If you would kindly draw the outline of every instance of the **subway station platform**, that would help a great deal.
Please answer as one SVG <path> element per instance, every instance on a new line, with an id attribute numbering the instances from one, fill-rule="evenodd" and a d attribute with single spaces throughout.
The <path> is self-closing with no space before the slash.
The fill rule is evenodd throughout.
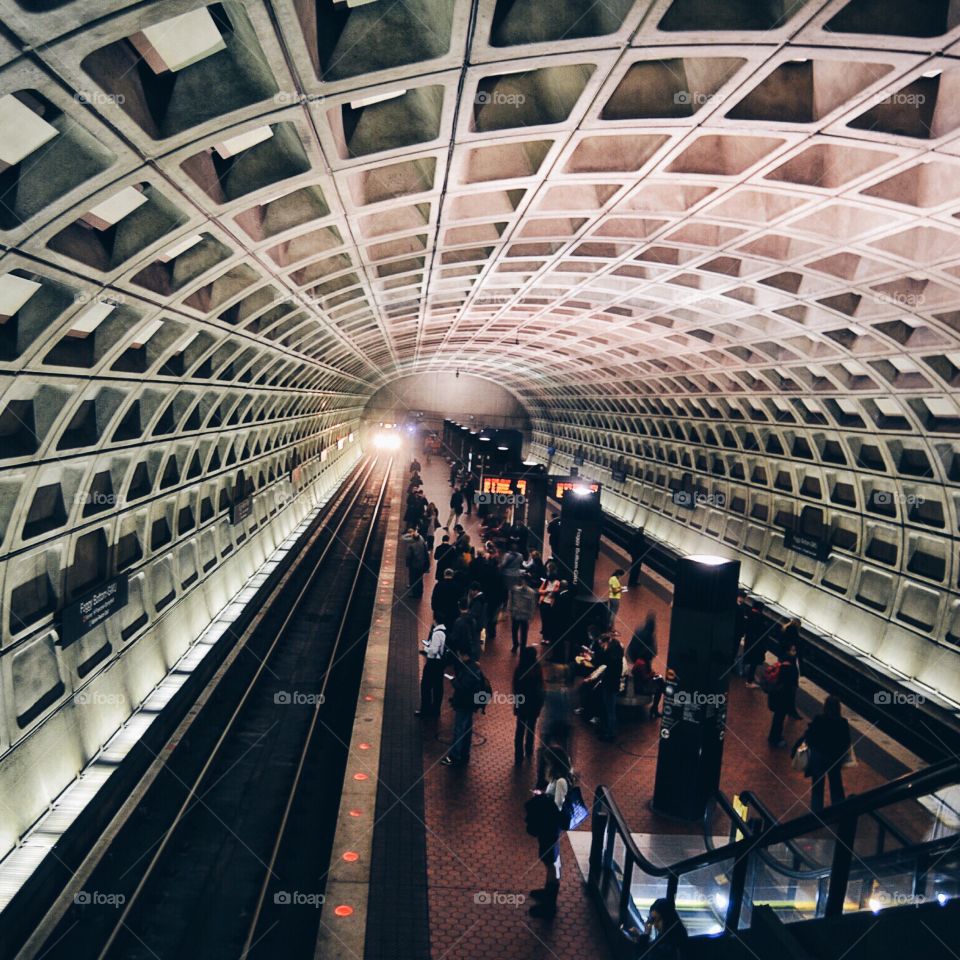
<path id="1" fill-rule="evenodd" d="M 349 952 L 343 947 L 344 930 L 332 917 L 324 920 L 332 950 L 373 959 L 398 956 L 444 960 L 481 960 L 497 958 L 600 957 L 612 955 L 596 907 L 583 887 L 590 842 L 590 820 L 561 840 L 562 874 L 557 916 L 549 921 L 530 917 L 528 891 L 543 884 L 535 840 L 525 833 L 523 805 L 535 783 L 533 762 L 514 767 L 512 706 L 497 699 L 496 692 L 509 693 L 517 657 L 511 653 L 509 620 L 502 618 L 495 641 L 488 642 L 480 664 L 495 690 L 494 703 L 475 716 L 473 749 L 468 767 L 448 768 L 439 763 L 452 739 L 453 711 L 445 701 L 440 720 L 418 720 L 419 642 L 429 632 L 433 569 L 427 574 L 422 600 L 408 597 L 402 545 L 397 539 L 380 582 L 394 581 L 369 893 L 363 931 L 352 931 Z M 704 850 L 696 827 L 661 818 L 650 810 L 658 745 L 659 721 L 647 719 L 622 721 L 616 742 L 602 742 L 589 724 L 574 718 L 572 760 L 588 800 L 599 783 L 610 787 L 636 839 L 655 855 L 688 854 Z M 766 740 L 771 716 L 763 693 L 736 677 L 731 683 L 721 789 L 728 797 L 748 788 L 782 821 L 808 810 L 810 782 L 791 768 L 788 748 L 770 749 Z M 843 772 L 848 795 L 869 790 L 924 763 L 847 710 L 859 763 Z M 638 588 L 625 593 L 617 621 L 624 644 L 649 611 L 657 615 L 659 652 L 655 668 L 664 671 L 670 620 L 671 584 L 645 571 Z M 446 519 L 450 492 L 447 462 L 437 458 L 422 469 L 425 493 Z M 803 678 L 797 704 L 804 719 L 787 721 L 785 737 L 792 745 L 827 694 Z M 901 811 L 899 826 L 919 841 L 929 835 L 934 819 L 917 804 Z M 613 545 L 604 541 L 594 583 L 600 597 L 611 572 L 627 560 Z M 476 514 L 462 518 L 474 546 L 480 542 Z M 531 624 L 530 641 L 539 641 L 539 623 Z M 664 894 L 652 884 L 648 899 Z"/>

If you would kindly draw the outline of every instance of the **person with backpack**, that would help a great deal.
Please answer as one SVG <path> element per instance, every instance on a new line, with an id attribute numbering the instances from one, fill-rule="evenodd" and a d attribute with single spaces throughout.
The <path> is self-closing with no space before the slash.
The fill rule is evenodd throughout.
<path id="1" fill-rule="evenodd" d="M 851 747 L 850 723 L 842 716 L 840 699 L 831 694 L 825 700 L 821 714 L 813 718 L 804 734 L 797 740 L 791 751 L 791 757 L 795 756 L 802 745 L 806 744 L 808 756 L 804 775 L 811 779 L 811 809 L 816 813 L 824 808 L 825 780 L 829 779 L 831 805 L 846 799 L 842 777 L 842 769 Z"/>
<path id="2" fill-rule="evenodd" d="M 454 723 L 453 742 L 448 753 L 439 763 L 446 766 L 465 766 L 469 762 L 473 731 L 474 712 L 485 707 L 485 680 L 478 665 L 469 652 L 459 652 L 452 683 L 453 693 L 451 700 L 455 715 Z"/>
<path id="3" fill-rule="evenodd" d="M 513 675 L 512 690 L 514 697 L 514 713 L 516 717 L 516 726 L 514 742 L 515 765 L 520 766 L 525 756 L 528 760 L 533 756 L 536 725 L 544 703 L 544 684 L 541 666 L 534 648 L 524 647 Z"/>
<path id="4" fill-rule="evenodd" d="M 559 840 L 563 829 L 562 814 L 567 794 L 576 781 L 567 754 L 558 747 L 550 748 L 547 755 L 547 783 L 543 790 L 535 790 L 534 794 L 550 798 L 554 804 L 540 803 L 543 813 L 537 834 L 538 856 L 546 871 L 544 887 L 530 891 L 530 896 L 538 902 L 529 908 L 529 913 L 533 916 L 549 919 L 555 915 L 560 882 L 560 872 L 561 868 Z"/>
<path id="5" fill-rule="evenodd" d="M 417 718 L 432 718 L 440 716 L 443 694 L 443 672 L 446 653 L 446 627 L 435 613 L 429 636 L 423 642 L 424 649 L 420 652 L 425 658 L 420 690 L 421 694 L 420 709 L 414 713 Z"/>
<path id="6" fill-rule="evenodd" d="M 783 659 L 767 668 L 763 680 L 763 688 L 768 698 L 768 706 L 773 715 L 768 740 L 771 747 L 786 746 L 783 736 L 783 728 L 786 717 L 795 711 L 796 692 L 799 684 L 799 674 L 796 664 L 796 647 L 791 645 L 787 650 Z"/>

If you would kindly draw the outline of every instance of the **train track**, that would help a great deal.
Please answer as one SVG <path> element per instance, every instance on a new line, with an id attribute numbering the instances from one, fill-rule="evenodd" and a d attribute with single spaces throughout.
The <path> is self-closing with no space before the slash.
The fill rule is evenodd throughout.
<path id="1" fill-rule="evenodd" d="M 348 488 L 284 584 L 274 593 L 266 613 L 228 669 L 220 675 L 180 742 L 168 745 L 170 755 L 132 815 L 126 820 L 42 945 L 20 955 L 50 960 L 181 960 L 186 957 L 222 958 L 313 957 L 345 763 L 385 533 L 384 509 L 391 464 L 373 461 Z"/>

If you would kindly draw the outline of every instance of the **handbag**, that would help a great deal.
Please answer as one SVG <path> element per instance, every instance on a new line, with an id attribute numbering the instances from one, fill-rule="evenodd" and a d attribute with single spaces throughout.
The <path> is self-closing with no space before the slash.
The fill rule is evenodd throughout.
<path id="1" fill-rule="evenodd" d="M 810 757 L 810 749 L 806 743 L 801 743 L 791 759 L 791 764 L 793 769 L 802 773 L 806 773 L 809 765 Z"/>
<path id="2" fill-rule="evenodd" d="M 854 767 L 858 765 L 858 759 L 855 753 L 853 745 L 851 744 L 841 765 L 843 767 Z"/>
<path id="3" fill-rule="evenodd" d="M 560 814 L 560 827 L 564 830 L 574 830 L 589 816 L 589 809 L 584 801 L 581 790 L 578 786 L 573 786 L 568 789 Z"/>

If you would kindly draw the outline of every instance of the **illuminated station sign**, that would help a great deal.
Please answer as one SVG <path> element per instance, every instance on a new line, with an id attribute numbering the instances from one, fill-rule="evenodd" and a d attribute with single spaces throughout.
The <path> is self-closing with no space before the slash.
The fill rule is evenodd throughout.
<path id="1" fill-rule="evenodd" d="M 596 494 L 600 492 L 600 484 L 596 482 L 589 482 L 576 478 L 555 481 L 552 495 L 556 500 L 561 501 L 565 493 L 569 490 L 576 490 L 580 492 L 586 491 Z"/>
<path id="2" fill-rule="evenodd" d="M 527 481 L 524 479 L 514 479 L 502 477 L 488 476 L 484 476 L 482 482 L 482 487 L 481 492 L 485 493 L 500 494 L 509 494 L 514 493 L 522 495 L 526 495 L 527 489 Z"/>

